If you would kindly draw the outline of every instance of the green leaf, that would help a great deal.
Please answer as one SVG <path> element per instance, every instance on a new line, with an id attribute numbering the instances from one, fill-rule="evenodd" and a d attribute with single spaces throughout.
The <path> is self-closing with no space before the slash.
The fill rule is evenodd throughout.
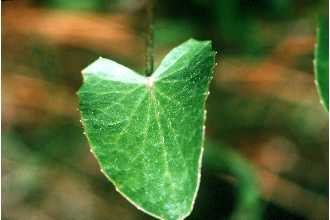
<path id="1" fill-rule="evenodd" d="M 189 40 L 171 51 L 164 59 L 156 71 L 149 77 L 142 76 L 127 68 L 111 60 L 100 58 L 85 69 L 83 71 L 84 82 L 78 93 L 80 100 L 80 108 L 82 120 L 91 149 L 99 163 L 103 172 L 114 185 L 119 192 L 139 209 L 159 219 L 173 220 L 182 219 L 190 214 L 199 187 L 203 140 L 204 140 L 205 104 L 208 93 L 208 87 L 212 77 L 215 60 L 215 52 L 211 50 L 211 42 L 201 42 L 194 40 Z"/>
<path id="2" fill-rule="evenodd" d="M 329 28 L 328 17 L 329 16 L 320 18 L 319 24 L 317 32 L 317 42 L 315 50 L 315 61 L 314 65 L 315 71 L 316 84 L 318 91 L 319 94 L 321 98 L 321 102 L 327 111 L 329 110 L 329 62 L 328 64 L 329 58 Z"/>

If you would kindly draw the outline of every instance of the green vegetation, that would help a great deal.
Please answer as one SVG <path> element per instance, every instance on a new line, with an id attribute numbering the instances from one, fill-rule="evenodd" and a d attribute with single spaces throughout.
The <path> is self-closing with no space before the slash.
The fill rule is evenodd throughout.
<path id="1" fill-rule="evenodd" d="M 155 217 L 168 220 L 175 220 L 182 219 L 190 214 L 199 186 L 203 139 L 204 141 L 205 103 L 208 92 L 208 86 L 213 74 L 215 54 L 212 50 L 210 42 L 199 42 L 195 40 L 189 40 L 171 51 L 164 59 L 156 71 L 150 77 L 144 77 L 125 67 L 110 60 L 100 58 L 92 64 L 83 70 L 84 83 L 79 92 L 83 124 L 93 152 L 98 160 L 103 172 L 115 185 L 118 191 L 139 208 Z"/>
<path id="2" fill-rule="evenodd" d="M 318 18 L 328 14 L 328 0 L 254 0 L 193 0 L 187 1 L 157 0 L 154 13 L 154 66 L 158 68 L 150 78 L 146 70 L 146 36 L 147 18 L 146 1 L 132 0 L 26 0 L 22 1 L 2 1 L 2 212 L 4 220 L 38 219 L 47 220 L 151 220 L 156 218 L 176 219 L 191 212 L 185 220 L 265 220 L 282 219 L 291 220 L 328 219 L 329 193 L 329 114 L 319 102 L 328 103 L 327 83 L 328 72 L 326 19 L 317 24 Z M 197 39 L 175 49 L 178 53 L 168 52 L 190 38 Z M 202 145 L 204 149 L 201 169 L 198 162 Z M 126 197 L 146 212 L 138 210 Z M 79 72 L 91 63 L 83 75 Z M 175 208 L 165 208 L 170 204 L 177 204 Z M 199 53 L 197 47 L 203 47 L 204 52 Z M 218 63 L 211 74 L 213 62 Z M 118 78 L 113 67 L 121 73 Z M 208 113 L 205 123 L 204 110 Z M 214 58 L 213 50 L 219 52 Z M 150 96 L 152 87 L 155 96 Z M 161 79 L 156 80 L 157 71 Z M 175 57 L 182 54 L 182 60 Z M 109 71 L 106 63 L 111 63 Z M 112 185 L 105 175 L 113 181 Z M 94 62 L 100 56 L 104 58 Z M 182 159 L 189 167 L 181 163 Z M 209 89 L 210 94 L 205 101 Z"/>
<path id="3" fill-rule="evenodd" d="M 329 110 L 329 18 L 327 17 L 322 17 L 320 19 L 317 31 L 317 42 L 315 52 L 315 73 L 316 83 L 319 94 L 321 98 L 321 102 L 327 111 Z"/>

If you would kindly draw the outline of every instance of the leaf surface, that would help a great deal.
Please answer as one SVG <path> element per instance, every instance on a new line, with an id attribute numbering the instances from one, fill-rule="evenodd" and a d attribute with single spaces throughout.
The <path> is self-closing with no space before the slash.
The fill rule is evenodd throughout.
<path id="1" fill-rule="evenodd" d="M 114 185 L 119 192 L 139 209 L 157 218 L 169 220 L 183 219 L 190 214 L 199 186 L 202 151 L 204 136 L 205 104 L 208 93 L 208 87 L 212 77 L 215 60 L 215 52 L 211 50 L 211 42 L 202 42 L 194 40 L 189 40 L 171 51 L 164 59 L 156 71 L 149 77 L 142 76 L 127 68 L 111 60 L 100 58 L 83 70 L 84 82 L 78 93 L 80 100 L 80 108 L 83 124 L 91 149 L 100 165 L 103 172 Z"/>
<path id="2" fill-rule="evenodd" d="M 327 111 L 329 110 L 329 29 L 328 16 L 326 17 L 321 17 L 319 23 L 318 29 L 317 32 L 317 42 L 315 50 L 315 61 L 314 65 L 315 71 L 316 84 L 318 91 L 319 94 L 321 98 L 321 102 Z"/>

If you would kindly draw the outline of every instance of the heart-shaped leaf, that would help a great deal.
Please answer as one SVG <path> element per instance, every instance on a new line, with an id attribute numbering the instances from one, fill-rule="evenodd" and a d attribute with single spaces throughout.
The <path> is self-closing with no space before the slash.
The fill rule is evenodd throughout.
<path id="1" fill-rule="evenodd" d="M 157 218 L 169 220 L 175 220 L 182 219 L 190 214 L 199 187 L 202 151 L 202 147 L 204 138 L 205 104 L 208 93 L 208 87 L 212 77 L 215 60 L 215 52 L 211 50 L 211 42 L 201 42 L 194 40 L 189 40 L 171 51 L 164 59 L 156 71 L 149 77 L 142 76 L 127 68 L 108 59 L 100 58 L 85 69 L 83 71 L 84 82 L 78 93 L 80 100 L 80 108 L 82 120 L 91 149 L 99 163 L 103 172 L 115 186 L 118 191 L 139 209 Z"/>
<path id="2" fill-rule="evenodd" d="M 328 112 L 329 108 L 329 27 L 328 16 L 325 16 L 320 18 L 319 24 L 317 32 L 317 42 L 315 50 L 315 64 L 314 62 L 315 72 L 316 84 L 318 91 L 319 94 L 321 98 L 321 102 L 324 107 Z"/>

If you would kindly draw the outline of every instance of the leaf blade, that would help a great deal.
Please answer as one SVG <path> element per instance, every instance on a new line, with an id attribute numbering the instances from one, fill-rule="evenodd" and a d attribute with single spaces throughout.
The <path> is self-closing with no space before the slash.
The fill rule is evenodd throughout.
<path id="1" fill-rule="evenodd" d="M 317 32 L 317 42 L 315 50 L 315 64 L 314 62 L 315 76 L 316 84 L 319 95 L 321 99 L 322 104 L 326 110 L 327 111 L 329 111 L 329 62 L 328 64 L 329 58 L 329 29 L 328 16 L 326 17 L 322 17 L 320 18 L 318 27 Z"/>
<path id="2" fill-rule="evenodd" d="M 205 117 L 204 111 L 206 99 L 208 94 L 208 86 L 213 74 L 214 59 L 215 55 L 209 42 L 201 42 L 193 40 L 189 40 L 170 52 L 152 76 L 148 77 L 141 76 L 131 70 L 112 61 L 102 58 L 96 61 L 83 71 L 84 83 L 78 92 L 83 125 L 92 150 L 104 173 L 122 195 L 141 210 L 157 218 L 170 220 L 181 219 L 189 215 L 192 209 L 199 185 Z M 165 77 L 173 81 L 166 82 Z"/>

